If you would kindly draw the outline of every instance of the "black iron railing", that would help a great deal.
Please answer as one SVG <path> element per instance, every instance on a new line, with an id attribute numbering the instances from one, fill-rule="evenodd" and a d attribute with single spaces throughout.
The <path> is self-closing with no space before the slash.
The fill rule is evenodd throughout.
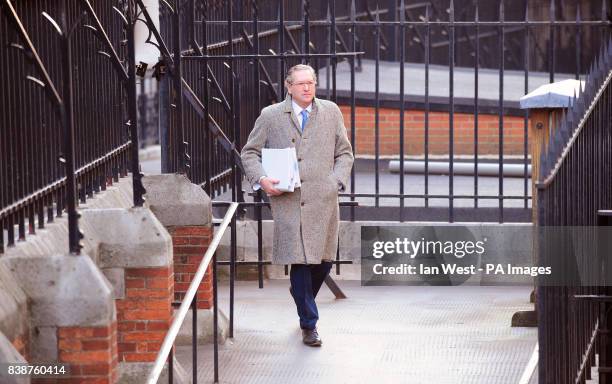
<path id="1" fill-rule="evenodd" d="M 541 8 L 523 3 L 519 12 L 516 5 L 483 6 L 490 19 L 486 19 L 475 7 L 459 2 L 426 2 L 416 8 L 404 1 L 382 1 L 377 8 L 374 2 L 295 1 L 186 1 L 180 8 L 160 3 L 162 36 L 176 59 L 183 82 L 174 77 L 165 79 L 160 89 L 165 93 L 161 108 L 168 112 L 161 116 L 161 132 L 167 132 L 162 168 L 166 172 L 185 172 L 193 182 L 201 184 L 213 198 L 231 190 L 232 201 L 242 201 L 241 180 L 236 149 L 240 149 L 261 109 L 284 98 L 283 80 L 287 67 L 302 62 L 311 63 L 322 76 L 318 94 L 348 107 L 349 136 L 354 148 L 361 135 L 357 130 L 356 108 L 366 106 L 375 108 L 375 136 L 373 192 L 358 189 L 355 173 L 360 171 L 358 162 L 352 175 L 350 191 L 342 196 L 344 200 L 371 199 L 373 206 L 362 203 L 342 211 L 343 219 L 371 218 L 399 220 L 529 221 L 530 194 L 528 126 L 529 114 L 518 109 L 516 101 L 509 102 L 504 92 L 506 68 L 520 68 L 519 86 L 527 94 L 534 70 L 542 71 L 553 82 L 560 68 L 571 71 L 569 77 L 579 78 L 585 71 L 584 63 L 592 57 L 591 45 L 609 33 L 606 2 L 599 2 L 596 19 L 583 20 L 579 11 L 569 21 L 554 0 L 548 4 L 548 19 L 534 20 L 529 11 L 542 18 Z M 397 191 L 390 193 L 382 190 L 381 111 L 382 106 L 394 108 L 399 116 L 397 140 L 400 148 L 393 156 L 399 161 L 400 176 L 395 179 Z M 455 186 L 457 112 L 473 115 L 473 146 L 467 158 L 473 165 L 475 173 L 471 192 Z M 446 191 L 432 188 L 430 147 L 434 136 L 430 115 L 434 111 L 448 114 L 447 149 L 443 155 L 450 164 Z M 487 129 L 479 119 L 485 113 L 496 117 L 496 151 L 490 154 L 499 167 L 495 191 L 485 191 L 478 175 L 479 164 L 485 161 L 478 139 Z M 508 159 L 505 147 L 509 141 L 505 118 L 510 115 L 517 116 L 523 121 L 521 153 L 509 159 L 523 166 L 521 192 L 511 192 L 503 175 L 503 165 Z M 400 80 L 392 94 L 379 88 L 381 65 L 385 60 L 395 63 L 401 80 L 407 77 L 406 62 L 422 62 L 420 72 L 425 82 L 423 94 L 407 96 L 410 87 Z M 403 173 L 408 144 L 417 141 L 424 149 L 420 157 L 424 161 L 423 190 L 413 194 L 405 184 Z M 432 64 L 445 64 L 449 74 L 448 97 L 430 96 Z M 358 94 L 355 84 L 363 58 L 371 58 L 375 73 L 371 95 Z M 479 79 L 485 66 L 494 68 L 498 91 L 495 99 L 485 100 L 479 95 Z M 454 78 L 460 64 L 473 72 L 473 95 L 467 98 L 458 96 Z M 410 138 L 404 116 L 408 110 L 420 110 L 424 117 L 422 136 Z M 340 63 L 348 73 L 343 84 L 337 79 Z M 471 208 L 458 207 L 457 201 L 471 201 Z M 381 201 L 391 199 L 397 203 L 392 207 L 384 206 Z M 566 44 L 568 33 L 573 37 L 571 49 Z M 446 202 L 446 207 L 433 207 L 441 201 Z M 176 97 L 181 94 L 191 94 L 186 98 Z M 570 52 L 569 59 L 559 60 Z"/>
<path id="2" fill-rule="evenodd" d="M 138 143 L 136 111 L 136 66 L 134 62 L 133 26 L 136 20 L 135 3 L 131 1 L 93 2 L 88 0 L 46 1 L 19 1 L 1 0 L 0 5 L 0 112 L 0 177 L 2 181 L 0 188 L 0 253 L 5 245 L 12 246 L 16 240 L 24 240 L 27 232 L 31 234 L 65 212 L 69 219 L 69 250 L 76 255 L 80 252 L 77 205 L 125 175 L 129 169 L 138 171 Z M 134 205 L 142 205 L 144 190 L 140 181 L 140 172 L 134 172 Z"/>
<path id="3" fill-rule="evenodd" d="M 603 49 L 589 72 L 585 87 L 551 135 L 542 156 L 537 195 L 538 226 L 542 227 L 559 226 L 574 226 L 591 227 L 611 224 L 609 211 L 612 207 L 612 174 L 610 170 L 612 159 L 612 39 Z M 599 281 L 602 286 L 541 286 L 537 288 L 537 307 L 539 330 L 539 384 L 583 383 L 590 378 L 596 355 L 599 355 L 599 383 L 612 383 L 612 339 L 609 334 L 612 324 L 612 292 L 610 287 L 603 284 L 610 276 L 610 255 L 602 255 L 593 251 L 592 242 L 586 247 L 569 239 L 562 239 L 561 243 L 553 244 L 542 238 L 539 243 L 538 259 L 541 265 L 556 265 L 569 272 L 587 271 Z M 572 255 L 566 254 L 563 250 L 572 247 Z"/>

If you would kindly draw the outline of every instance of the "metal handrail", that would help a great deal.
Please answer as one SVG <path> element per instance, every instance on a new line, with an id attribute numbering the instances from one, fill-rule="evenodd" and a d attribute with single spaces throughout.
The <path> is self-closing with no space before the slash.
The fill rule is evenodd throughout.
<path id="1" fill-rule="evenodd" d="M 199 266 L 167 333 L 165 337 L 153 367 L 146 381 L 149 384 L 156 384 L 164 366 L 172 348 L 181 326 L 185 318 L 201 282 L 224 233 L 233 217 L 239 205 L 237 202 L 231 202 L 219 229 L 215 234 Z"/>

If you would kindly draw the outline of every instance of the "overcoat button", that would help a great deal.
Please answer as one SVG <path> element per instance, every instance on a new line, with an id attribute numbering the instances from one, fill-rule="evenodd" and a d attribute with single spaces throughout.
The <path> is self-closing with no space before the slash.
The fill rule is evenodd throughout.
<path id="1" fill-rule="evenodd" d="M 306 204 L 303 202 L 301 202 L 301 206 L 304 206 Z"/>

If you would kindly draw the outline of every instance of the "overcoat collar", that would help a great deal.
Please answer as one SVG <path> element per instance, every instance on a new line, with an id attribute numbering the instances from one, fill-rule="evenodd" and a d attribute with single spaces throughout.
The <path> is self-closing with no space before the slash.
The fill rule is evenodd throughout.
<path id="1" fill-rule="evenodd" d="M 299 122 L 295 113 L 293 109 L 292 102 L 292 97 L 288 92 L 285 99 L 283 102 L 283 112 L 291 114 L 291 120 L 295 129 L 297 130 L 300 135 L 302 135 L 302 132 L 300 128 Z M 319 100 L 315 97 L 312 103 L 312 111 L 310 112 L 308 121 L 306 125 L 305 129 L 313 124 L 320 106 Z"/>

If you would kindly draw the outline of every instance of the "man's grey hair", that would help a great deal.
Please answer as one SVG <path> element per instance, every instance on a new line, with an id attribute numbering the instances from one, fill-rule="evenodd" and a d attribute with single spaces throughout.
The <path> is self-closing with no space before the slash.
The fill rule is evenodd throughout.
<path id="1" fill-rule="evenodd" d="M 285 80 L 285 84 L 290 86 L 293 82 L 293 74 L 298 71 L 304 71 L 302 70 L 310 71 L 311 74 L 315 83 L 317 82 L 316 74 L 314 69 L 309 65 L 303 64 L 299 64 L 290 68 L 287 73 Z"/>

